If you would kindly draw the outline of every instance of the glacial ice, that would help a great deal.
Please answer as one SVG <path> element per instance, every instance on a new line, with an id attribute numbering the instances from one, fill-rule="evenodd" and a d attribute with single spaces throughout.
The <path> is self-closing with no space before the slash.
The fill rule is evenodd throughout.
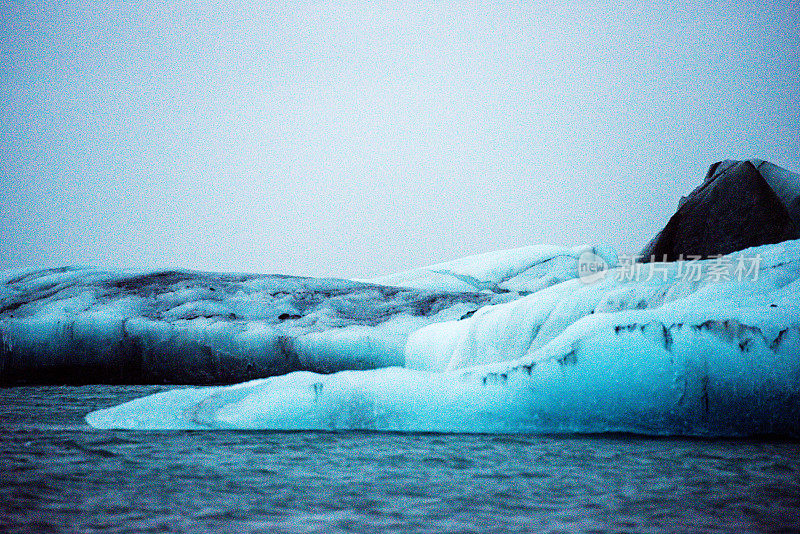
<path id="1" fill-rule="evenodd" d="M 276 275 L 221 274 L 186 271 L 112 271 L 82 267 L 0 273 L 0 383 L 62 383 L 69 382 L 208 384 L 231 383 L 300 370 L 328 373 L 340 370 L 359 370 L 404 365 L 407 337 L 427 324 L 463 319 L 485 305 L 511 301 L 525 294 L 576 276 L 579 255 L 590 250 L 607 256 L 609 264 L 615 261 L 613 253 L 590 247 L 567 248 L 540 246 L 490 253 L 368 281 L 322 279 Z"/>
<path id="2" fill-rule="evenodd" d="M 572 276 L 508 301 L 487 301 L 471 314 L 426 323 L 394 339 L 377 332 L 360 346 L 346 336 L 338 346 L 337 337 L 320 334 L 320 344 L 309 348 L 309 353 L 355 349 L 356 354 L 382 351 L 385 343 L 403 352 L 385 361 L 392 367 L 327 374 L 295 372 L 224 387 L 176 389 L 89 414 L 86 421 L 95 428 L 166 429 L 377 430 L 443 432 L 630 432 L 659 435 L 730 436 L 800 434 L 800 240 L 740 251 L 727 257 L 691 262 L 637 264 L 644 271 L 634 274 L 606 253 L 601 255 L 612 268 L 593 284 Z M 456 270 L 453 266 L 397 276 L 390 282 L 434 286 L 436 272 L 456 272 L 441 280 L 448 288 L 457 287 L 452 279 L 468 276 L 501 285 L 514 278 L 519 269 Z M 721 269 L 757 257 L 759 269 L 743 274 Z"/>

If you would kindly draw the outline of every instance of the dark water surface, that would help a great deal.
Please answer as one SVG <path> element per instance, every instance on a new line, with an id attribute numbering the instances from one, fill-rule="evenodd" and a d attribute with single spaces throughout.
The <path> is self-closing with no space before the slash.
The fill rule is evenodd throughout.
<path id="1" fill-rule="evenodd" d="M 293 433 L 215 431 L 136 432 L 92 430 L 81 419 L 87 412 L 165 389 L 158 387 L 81 386 L 0 388 L 0 532 L 667 532 L 800 532 L 800 441 L 652 439 L 627 436 L 515 436 L 299 432 Z"/>

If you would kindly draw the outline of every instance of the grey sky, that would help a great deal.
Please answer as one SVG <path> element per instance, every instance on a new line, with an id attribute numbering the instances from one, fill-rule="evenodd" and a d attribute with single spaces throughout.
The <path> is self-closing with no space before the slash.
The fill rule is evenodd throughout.
<path id="1" fill-rule="evenodd" d="M 635 252 L 668 220 L 680 196 L 699 183 L 708 165 L 718 159 L 758 157 L 800 172 L 800 6 L 797 2 L 676 4 L 635 2 L 608 7 L 604 3 L 470 4 L 294 4 L 290 7 L 242 4 L 159 2 L 68 2 L 2 2 L 2 56 L 0 269 L 33 265 L 175 266 L 220 271 L 276 272 L 349 277 L 375 275 L 491 250 L 543 243 L 570 245 L 607 242 L 624 252 Z"/>

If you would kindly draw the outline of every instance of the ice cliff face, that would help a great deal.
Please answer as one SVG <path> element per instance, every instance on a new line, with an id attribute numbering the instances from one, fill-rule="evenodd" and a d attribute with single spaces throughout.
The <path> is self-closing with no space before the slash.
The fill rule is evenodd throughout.
<path id="1" fill-rule="evenodd" d="M 370 369 L 405 364 L 405 344 L 410 333 L 431 323 L 464 319 L 484 305 L 508 301 L 576 276 L 578 257 L 592 248 L 529 247 L 468 258 L 365 282 L 283 276 L 218 274 L 183 271 L 135 273 L 81 268 L 5 273 L 0 281 L 0 383 L 168 383 L 201 384 L 230 383 L 302 370 L 326 373 L 347 369 Z M 607 250 L 608 262 L 616 261 Z"/>

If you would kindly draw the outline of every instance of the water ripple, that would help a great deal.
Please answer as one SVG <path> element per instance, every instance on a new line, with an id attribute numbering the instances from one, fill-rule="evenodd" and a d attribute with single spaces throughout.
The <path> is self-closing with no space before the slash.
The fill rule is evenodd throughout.
<path id="1" fill-rule="evenodd" d="M 153 387 L 88 386 L 81 388 L 10 388 L 0 390 L 0 531 L 11 532 L 378 532 L 794 532 L 800 515 L 800 443 L 790 441 L 651 439 L 628 436 L 519 436 L 290 432 L 150 432 L 92 431 L 81 419 L 88 411 L 159 390 Z"/>

